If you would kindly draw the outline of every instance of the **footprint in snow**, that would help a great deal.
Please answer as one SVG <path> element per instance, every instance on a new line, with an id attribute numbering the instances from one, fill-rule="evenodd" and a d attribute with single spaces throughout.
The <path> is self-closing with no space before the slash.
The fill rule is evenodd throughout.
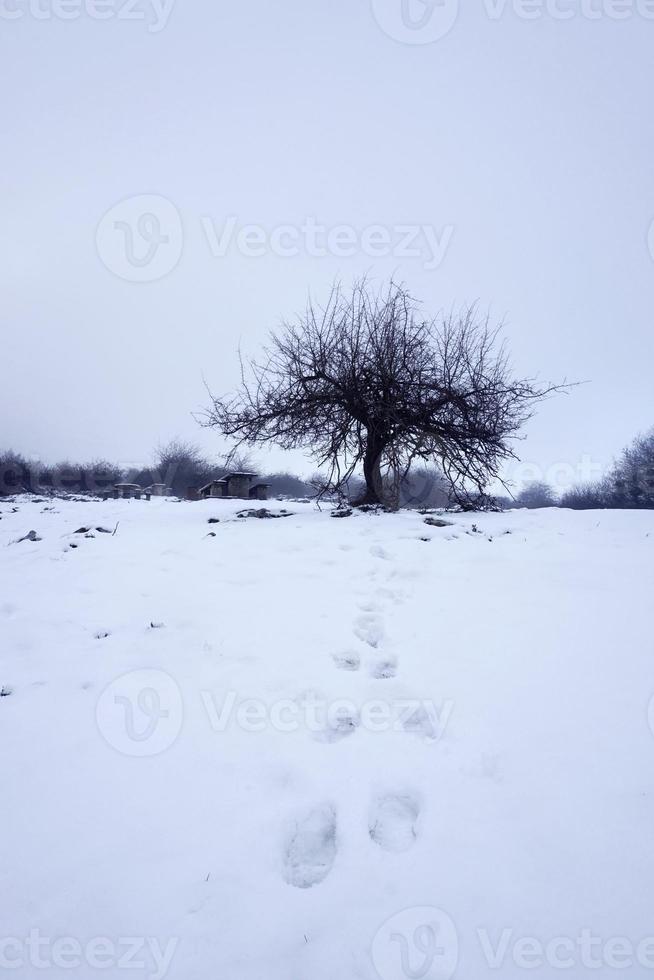
<path id="1" fill-rule="evenodd" d="M 338 669 L 353 672 L 359 671 L 361 664 L 361 659 L 358 653 L 351 651 L 346 651 L 346 652 L 334 654 L 333 659 L 335 665 Z"/>
<path id="2" fill-rule="evenodd" d="M 398 589 L 393 589 L 386 587 L 384 587 L 377 590 L 376 593 L 378 597 L 386 602 L 391 602 L 396 605 L 398 605 L 405 601 L 409 596 L 408 592 Z"/>
<path id="3" fill-rule="evenodd" d="M 358 604 L 358 608 L 364 613 L 376 613 L 379 608 L 378 604 L 372 599 L 367 599 L 362 601 Z"/>
<path id="4" fill-rule="evenodd" d="M 382 680 L 394 678 L 397 673 L 397 663 L 396 659 L 386 658 L 372 664 L 370 668 L 370 674 L 373 678 Z"/>
<path id="5" fill-rule="evenodd" d="M 288 884 L 298 888 L 307 889 L 323 882 L 331 870 L 335 860 L 337 850 L 336 837 L 336 811 L 330 804 L 323 804 L 301 814 L 290 826 L 284 846 L 284 879 Z"/>
<path id="6" fill-rule="evenodd" d="M 427 738 L 433 740 L 437 739 L 441 733 L 438 719 L 433 711 L 429 711 L 426 706 L 421 705 L 402 719 L 402 727 L 405 732 Z"/>
<path id="7" fill-rule="evenodd" d="M 374 557 L 376 557 L 387 561 L 392 560 L 393 556 L 388 552 L 380 545 L 375 545 L 370 548 L 370 554 Z"/>
<path id="8" fill-rule="evenodd" d="M 330 717 L 324 730 L 316 734 L 316 740 L 332 744 L 341 741 L 354 733 L 360 724 L 360 718 L 358 714 L 346 708 L 342 708 L 337 711 Z"/>
<path id="9" fill-rule="evenodd" d="M 401 853 L 411 849 L 417 838 L 417 823 L 420 813 L 420 805 L 412 795 L 407 794 L 403 795 L 388 794 L 376 798 L 371 806 L 369 818 L 369 833 L 372 840 L 386 852 Z"/>
<path id="10" fill-rule="evenodd" d="M 372 614 L 366 614 L 357 618 L 354 625 L 354 632 L 358 639 L 375 649 L 379 647 L 384 637 L 384 632 L 383 621 L 379 616 Z"/>

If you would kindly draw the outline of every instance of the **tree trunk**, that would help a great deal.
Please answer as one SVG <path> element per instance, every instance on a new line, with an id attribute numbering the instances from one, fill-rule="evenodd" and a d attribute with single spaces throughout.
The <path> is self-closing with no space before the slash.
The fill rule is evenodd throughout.
<path id="1" fill-rule="evenodd" d="M 364 495 L 355 502 L 355 506 L 384 504 L 382 480 L 380 464 L 384 446 L 383 441 L 369 436 L 367 442 L 363 468 L 366 487 Z"/>

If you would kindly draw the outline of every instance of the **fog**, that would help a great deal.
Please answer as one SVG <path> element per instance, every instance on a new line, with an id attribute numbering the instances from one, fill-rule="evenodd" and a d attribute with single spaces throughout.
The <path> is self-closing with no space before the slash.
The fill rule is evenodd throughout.
<path id="1" fill-rule="evenodd" d="M 153 446 L 174 436 L 195 441 L 213 455 L 226 448 L 219 436 L 199 427 L 193 415 L 207 404 L 207 391 L 228 392 L 239 380 L 238 350 L 256 355 L 268 332 L 340 278 L 347 283 L 364 273 L 381 282 L 392 275 L 408 285 L 429 316 L 477 300 L 503 327 L 518 372 L 554 382 L 566 379 L 585 383 L 541 406 L 519 450 L 527 465 L 517 476 L 543 476 L 560 485 L 598 474 L 630 439 L 652 425 L 654 259 L 651 102 L 654 11 L 648 3 L 602 3 L 426 5 L 395 0 L 226 4 L 205 0 L 184 3 L 5 0 L 2 6 L 3 172 L 1 446 L 45 459 L 107 457 L 123 463 L 148 462 Z M 311 460 L 273 450 L 261 463 L 311 472 Z"/>

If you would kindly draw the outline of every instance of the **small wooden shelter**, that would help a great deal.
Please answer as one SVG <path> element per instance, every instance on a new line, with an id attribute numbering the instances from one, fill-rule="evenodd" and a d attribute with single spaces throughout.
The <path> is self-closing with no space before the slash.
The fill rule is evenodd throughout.
<path id="1" fill-rule="evenodd" d="M 128 484 L 116 484 L 113 488 L 113 495 L 115 499 L 130 499 L 134 498 L 139 499 L 144 492 L 141 486 L 136 484 Z"/>
<path id="2" fill-rule="evenodd" d="M 252 483 L 257 478 L 257 474 L 248 472 L 233 472 L 218 480 L 213 480 L 198 491 L 199 497 L 203 499 L 222 498 L 267 500 L 269 485 L 264 483 Z"/>

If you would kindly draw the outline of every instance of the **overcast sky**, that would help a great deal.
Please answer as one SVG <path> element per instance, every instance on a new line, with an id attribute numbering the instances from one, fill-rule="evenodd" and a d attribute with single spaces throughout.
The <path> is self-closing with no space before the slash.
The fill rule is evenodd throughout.
<path id="1" fill-rule="evenodd" d="M 652 392 L 654 261 L 647 241 L 654 215 L 654 2 L 621 0 L 467 3 L 460 11 L 455 0 L 256 0 L 235 3 L 195 0 L 0 0 L 0 62 L 4 76 L 2 123 L 2 362 L 0 446 L 47 459 L 106 457 L 124 462 L 147 462 L 156 443 L 177 436 L 197 441 L 215 454 L 224 446 L 217 436 L 198 428 L 191 414 L 207 403 L 202 377 L 218 393 L 238 382 L 237 349 L 255 353 L 268 331 L 304 305 L 308 291 L 323 297 L 336 275 L 348 282 L 361 273 L 403 279 L 430 313 L 476 300 L 504 322 L 516 369 L 552 382 L 567 378 L 590 383 L 541 406 L 520 452 L 542 474 L 564 484 L 606 465 L 628 440 L 654 424 Z M 295 457 L 291 465 L 311 472 L 312 464 Z M 277 452 L 264 465 L 284 463 Z"/>

